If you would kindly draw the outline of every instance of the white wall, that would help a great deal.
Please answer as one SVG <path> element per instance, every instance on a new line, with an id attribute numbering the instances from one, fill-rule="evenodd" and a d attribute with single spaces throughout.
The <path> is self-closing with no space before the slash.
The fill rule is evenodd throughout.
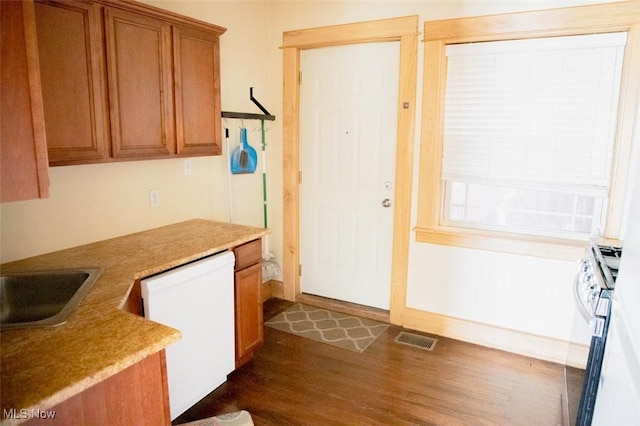
<path id="1" fill-rule="evenodd" d="M 194 175 L 188 178 L 182 175 L 182 159 L 51 168 L 51 199 L 4 204 L 0 207 L 1 223 L 1 261 L 8 261 L 195 217 L 227 220 L 226 157 L 194 158 Z M 269 225 L 273 232 L 271 239 L 272 250 L 281 262 L 282 256 L 282 111 L 282 56 L 280 48 L 283 31 L 418 14 L 421 21 L 606 2 L 586 0 L 501 0 L 270 1 L 144 0 L 150 4 L 229 28 L 221 39 L 222 110 L 259 112 L 248 99 L 249 86 L 255 87 L 255 95 L 278 119 L 268 123 L 267 139 L 269 146 Z M 570 285 L 575 266 L 570 262 L 430 245 L 411 242 L 408 299 L 409 307 L 552 337 L 568 338 L 573 317 Z M 261 175 L 233 175 L 233 204 L 236 222 L 260 226 L 262 222 Z M 161 192 L 161 208 L 150 209 L 147 191 L 157 187 Z M 250 144 L 259 149 L 260 136 L 254 124 L 247 122 Z M 237 144 L 238 121 L 229 120 L 224 123 L 232 129 L 232 144 Z M 421 97 L 422 50 L 420 45 L 419 50 L 418 101 Z M 418 156 L 420 124 L 418 104 L 415 151 Z"/>
<path id="2" fill-rule="evenodd" d="M 565 340 L 571 336 L 574 317 L 573 296 L 571 286 L 577 267 L 575 262 L 571 262 L 453 247 L 440 246 L 412 242 L 410 250 L 408 297 L 408 307 L 463 319 Z"/>
<path id="3" fill-rule="evenodd" d="M 210 184 L 224 179 L 221 157 L 192 158 L 192 176 L 183 176 L 183 159 L 175 159 L 61 167 L 50 168 L 50 198 L 2 204 L 1 210 L 2 220 L 2 262 L 14 260 L 155 227 L 196 217 L 225 219 L 227 210 L 225 187 Z M 158 189 L 160 193 L 160 207 L 150 208 L 149 189 Z"/>

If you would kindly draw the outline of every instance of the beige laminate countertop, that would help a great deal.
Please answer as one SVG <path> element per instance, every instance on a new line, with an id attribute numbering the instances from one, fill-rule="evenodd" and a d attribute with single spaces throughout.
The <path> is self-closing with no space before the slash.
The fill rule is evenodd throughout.
<path id="1" fill-rule="evenodd" d="M 263 236 L 269 232 L 265 229 L 197 219 L 4 264 L 0 267 L 5 273 L 22 271 L 85 267 L 100 267 L 104 270 L 90 292 L 64 325 L 52 328 L 41 328 L 8 330 L 0 332 L 1 370 L 0 395 L 2 409 L 35 409 L 46 410 L 108 377 L 119 372 L 180 339 L 180 332 L 121 310 L 134 281 L 236 246 Z"/>

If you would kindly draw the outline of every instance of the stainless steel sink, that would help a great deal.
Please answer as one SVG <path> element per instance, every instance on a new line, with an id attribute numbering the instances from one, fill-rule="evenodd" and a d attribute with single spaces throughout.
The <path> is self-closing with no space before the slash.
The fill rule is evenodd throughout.
<path id="1" fill-rule="evenodd" d="M 0 275 L 0 329 L 6 329 L 30 327 L 49 327 L 63 324 L 87 294 L 101 273 L 101 268 L 78 268 L 21 273 L 5 274 Z"/>

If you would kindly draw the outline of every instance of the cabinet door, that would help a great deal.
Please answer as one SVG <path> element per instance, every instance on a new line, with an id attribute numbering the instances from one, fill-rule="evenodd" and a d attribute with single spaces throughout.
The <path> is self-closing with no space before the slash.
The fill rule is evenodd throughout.
<path id="1" fill-rule="evenodd" d="M 0 57 L 1 116 L 0 123 L 0 165 L 1 177 L 0 200 L 4 202 L 49 197 L 49 182 L 45 133 L 35 28 L 35 16 L 33 2 L 0 1 L 0 43 L 2 50 Z"/>
<path id="2" fill-rule="evenodd" d="M 104 66 L 102 19 L 100 5 L 75 2 L 43 3 L 38 2 L 35 6 L 45 120 L 49 161 L 51 165 L 73 164 L 103 161 L 109 157 L 108 146 L 109 134 L 106 97 L 106 72 Z"/>
<path id="3" fill-rule="evenodd" d="M 236 369 L 250 359 L 253 353 L 263 342 L 263 319 L 261 289 L 262 283 L 262 266 L 260 262 L 244 269 L 235 272 L 236 342 Z"/>
<path id="4" fill-rule="evenodd" d="M 219 66 L 219 35 L 181 26 L 175 26 L 173 30 L 175 90 L 177 153 L 183 155 L 221 155 L 221 130 L 220 91 Z"/>
<path id="5" fill-rule="evenodd" d="M 48 419 L 31 418 L 25 422 L 25 426 L 40 425 L 128 425 L 133 424 L 141 426 L 171 425 L 171 419 L 169 409 L 169 401 L 165 350 L 157 352 L 79 393 L 51 408 L 51 411 L 56 413 L 55 418 Z"/>
<path id="6" fill-rule="evenodd" d="M 150 17 L 118 9 L 105 7 L 107 68 L 111 114 L 112 151 L 114 158 L 150 157 L 166 156 L 175 153 L 175 137 L 173 103 L 173 89 L 171 55 L 171 29 L 169 23 Z"/>

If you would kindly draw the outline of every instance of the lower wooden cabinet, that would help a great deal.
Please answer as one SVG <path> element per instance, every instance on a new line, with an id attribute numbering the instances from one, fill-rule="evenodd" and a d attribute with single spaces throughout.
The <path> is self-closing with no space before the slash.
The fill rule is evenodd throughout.
<path id="1" fill-rule="evenodd" d="M 50 426 L 61 425 L 119 425 L 134 424 L 144 426 L 171 425 L 169 409 L 168 389 L 165 362 L 165 352 L 163 350 L 152 355 L 57 405 L 51 408 L 48 412 L 55 412 L 55 418 L 38 419 L 34 418 L 24 424 L 29 425 L 37 425 L 41 424 Z"/>
<path id="2" fill-rule="evenodd" d="M 236 369 L 250 360 L 255 352 L 263 344 L 263 315 L 261 289 L 262 285 L 261 240 L 258 239 L 235 248 L 236 263 L 235 282 L 236 358 Z"/>

